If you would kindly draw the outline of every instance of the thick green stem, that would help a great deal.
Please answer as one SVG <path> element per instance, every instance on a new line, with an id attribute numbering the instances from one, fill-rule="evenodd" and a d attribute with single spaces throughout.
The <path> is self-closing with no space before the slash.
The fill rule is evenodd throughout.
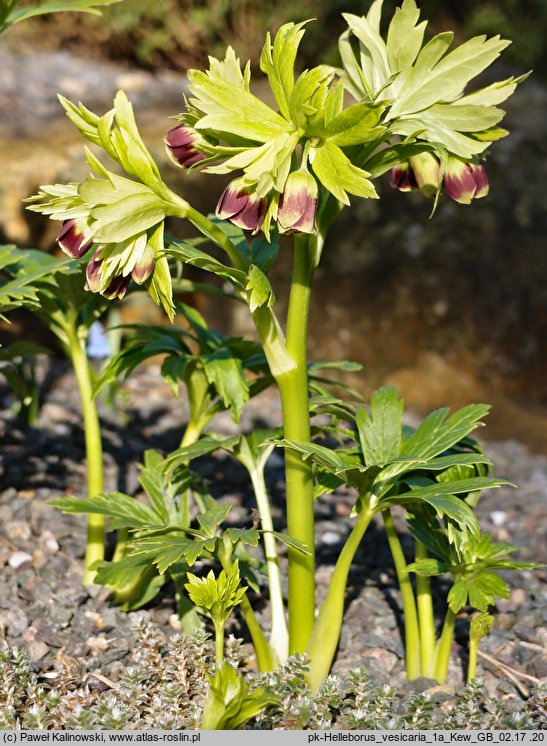
<path id="1" fill-rule="evenodd" d="M 477 662 L 479 642 L 479 639 L 472 636 L 470 636 L 469 643 L 468 658 L 467 681 L 468 685 L 476 678 Z"/>
<path id="2" fill-rule="evenodd" d="M 78 333 L 75 327 L 67 324 L 67 332 L 68 352 L 72 362 L 78 384 L 83 412 L 86 455 L 87 479 L 87 489 L 88 497 L 93 497 L 103 492 L 103 465 L 102 444 L 99 420 L 93 392 L 91 369 L 85 351 L 85 335 Z M 83 581 L 85 585 L 93 583 L 95 572 L 89 568 L 95 561 L 104 559 L 104 515 L 89 514 L 88 525 L 87 545 L 85 555 L 85 567 Z"/>
<path id="3" fill-rule="evenodd" d="M 447 676 L 454 631 L 456 615 L 448 608 L 446 615 L 441 635 L 438 641 L 435 654 L 435 663 L 433 676 L 438 683 L 443 683 Z"/>
<path id="4" fill-rule="evenodd" d="M 416 575 L 416 586 L 417 602 L 420 636 L 421 662 L 422 675 L 429 676 L 432 674 L 435 654 L 435 628 L 433 607 L 430 581 L 429 577 Z M 427 550 L 423 543 L 416 540 L 415 556 L 417 560 L 427 558 Z"/>
<path id="5" fill-rule="evenodd" d="M 267 490 L 262 470 L 256 469 L 249 469 L 262 527 L 264 531 L 263 538 L 267 570 L 272 623 L 270 643 L 280 662 L 284 662 L 288 654 L 288 634 L 282 592 L 281 577 L 277 553 L 276 540 L 273 534 L 273 524 Z"/>
<path id="6" fill-rule="evenodd" d="M 224 621 L 220 621 L 214 620 L 215 636 L 215 662 L 217 666 L 221 666 L 224 660 Z"/>
<path id="7" fill-rule="evenodd" d="M 345 593 L 348 575 L 356 552 L 375 511 L 370 508 L 365 508 L 359 513 L 356 523 L 344 545 L 341 551 L 332 574 L 327 595 L 318 615 L 307 650 L 310 660 L 310 670 L 308 676 L 309 685 L 312 691 L 316 691 L 329 673 L 339 640 L 344 611 Z"/>
<path id="8" fill-rule="evenodd" d="M 299 454 L 286 449 L 285 462 L 287 505 L 287 530 L 289 536 L 305 545 L 307 555 L 293 548 L 288 549 L 289 567 L 288 573 L 289 653 L 305 652 L 314 626 L 315 602 L 315 584 L 314 495 L 311 463 L 303 460 Z M 312 277 L 315 265 L 313 259 L 315 248 L 314 237 L 296 236 L 294 243 L 294 262 L 287 318 L 286 339 L 287 350 L 295 364 L 295 368 L 277 377 L 282 403 L 284 437 L 289 440 L 310 442 L 310 420 L 307 363 L 307 328 Z"/>
<path id="9" fill-rule="evenodd" d="M 416 603 L 410 577 L 401 544 L 395 528 L 390 509 L 382 512 L 387 539 L 391 552 L 401 592 L 404 618 L 405 652 L 405 662 L 407 677 L 410 680 L 417 678 L 421 675 L 420 650 L 420 631 Z"/>

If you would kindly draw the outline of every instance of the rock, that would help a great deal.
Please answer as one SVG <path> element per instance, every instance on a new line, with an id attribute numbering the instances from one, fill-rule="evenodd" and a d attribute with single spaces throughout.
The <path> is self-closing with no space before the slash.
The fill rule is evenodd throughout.
<path id="1" fill-rule="evenodd" d="M 38 640 L 32 640 L 27 642 L 25 646 L 26 651 L 29 658 L 32 663 L 36 663 L 37 662 L 50 652 L 50 647 L 43 642 Z"/>
<path id="2" fill-rule="evenodd" d="M 29 525 L 27 522 L 19 521 L 11 521 L 5 524 L 4 529 L 6 535 L 8 539 L 15 542 L 20 541 L 28 541 L 31 536 L 31 530 Z"/>
<path id="3" fill-rule="evenodd" d="M 10 637 L 17 638 L 21 636 L 29 626 L 29 619 L 23 610 L 17 607 L 15 607 L 8 611 L 0 612 L 0 630 L 4 629 Z"/>
<path id="4" fill-rule="evenodd" d="M 26 570 L 32 567 L 33 557 L 26 552 L 20 551 L 15 551 L 10 557 L 8 562 L 9 566 L 18 571 Z"/>

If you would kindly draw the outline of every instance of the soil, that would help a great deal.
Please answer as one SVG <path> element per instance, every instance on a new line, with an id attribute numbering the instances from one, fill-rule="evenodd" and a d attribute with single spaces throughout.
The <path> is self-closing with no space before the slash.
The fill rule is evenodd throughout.
<path id="1" fill-rule="evenodd" d="M 154 622 L 171 635 L 180 626 L 174 611 L 173 591 L 169 586 L 145 609 L 125 614 L 113 604 L 108 589 L 82 585 L 85 520 L 82 516 L 67 516 L 47 504 L 50 499 L 67 494 L 85 495 L 84 443 L 76 384 L 72 374 L 64 361 L 44 359 L 41 364 L 43 402 L 37 427 L 25 428 L 16 418 L 10 391 L 0 388 L 0 432 L 3 444 L 0 459 L 0 645 L 26 649 L 35 671 L 48 671 L 59 656 L 69 654 L 79 660 L 83 671 L 95 671 L 114 681 L 131 659 L 136 617 Z M 405 688 L 400 599 L 383 531 L 378 523 L 370 528 L 350 575 L 345 622 L 334 669 L 339 674 L 363 664 L 375 682 Z M 138 494 L 138 466 L 146 449 L 153 448 L 165 454 L 177 447 L 184 427 L 186 408 L 183 399 L 174 401 L 156 366 L 141 369 L 119 389 L 113 405 L 100 400 L 105 453 L 106 489 Z M 493 631 L 481 644 L 480 672 L 490 691 L 503 698 L 522 698 L 530 684 L 547 675 L 547 662 L 545 658 L 546 573 L 542 570 L 507 573 L 512 595 L 497 604 Z M 532 454 L 517 441 L 484 444 L 498 475 L 518 485 L 484 493 L 477 510 L 482 527 L 493 534 L 494 540 L 518 544 L 518 559 L 546 561 L 547 457 Z M 317 501 L 317 578 L 319 599 L 326 593 L 335 559 L 352 525 L 350 494 L 340 493 Z M 212 491 L 219 501 L 232 504 L 231 519 L 238 524 L 251 525 L 252 498 L 244 471 L 227 458 L 207 458 L 199 462 L 200 471 L 211 480 Z M 273 392 L 264 392 L 247 406 L 242 418 L 242 429 L 280 424 L 280 405 Z M 468 619 L 463 614 L 459 617 L 447 687 L 458 691 L 464 682 Z M 275 522 L 283 528 L 283 458 L 275 452 L 268 465 L 267 478 L 273 501 Z M 235 431 L 234 422 L 222 414 L 213 425 L 228 434 Z M 246 636 L 236 617 L 231 629 L 237 636 Z M 252 600 L 267 625 L 267 613 L 256 597 Z"/>

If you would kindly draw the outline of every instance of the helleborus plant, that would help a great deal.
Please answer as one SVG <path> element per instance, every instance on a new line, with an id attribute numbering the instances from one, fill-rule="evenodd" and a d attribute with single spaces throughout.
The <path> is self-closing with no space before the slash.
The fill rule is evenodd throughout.
<path id="1" fill-rule="evenodd" d="M 349 27 L 340 40 L 340 68 L 322 64 L 297 75 L 295 65 L 306 23 L 287 23 L 265 41 L 259 63 L 270 87 L 271 106 L 252 93 L 250 64 L 242 67 L 233 48 L 220 60 L 211 57 L 208 70 L 189 70 L 186 108 L 164 140 L 170 158 L 177 166 L 230 176 L 231 181 L 217 198 L 215 218 L 201 214 L 164 184 L 160 171 L 140 137 L 130 102 L 122 91 L 117 94 L 113 109 L 101 116 L 61 98 L 66 114 L 95 149 L 85 151 L 92 174 L 80 183 L 43 186 L 28 208 L 63 222 L 59 243 L 72 254 L 84 252 L 88 291 L 120 299 L 132 283 L 140 283 L 173 320 L 178 310 L 172 298 L 172 263 L 190 264 L 221 279 L 249 309 L 270 374 L 279 389 L 283 418 L 283 435 L 262 443 L 284 447 L 286 483 L 286 541 L 288 548 L 288 638 L 284 651 L 269 644 L 258 626 L 246 594 L 240 604 L 256 647 L 259 666 L 264 669 L 294 653 L 308 653 L 310 661 L 309 683 L 315 691 L 329 672 L 340 634 L 347 577 L 355 553 L 373 517 L 382 516 L 403 593 L 408 677 L 420 676 L 436 642 L 429 585 L 422 562 L 431 560 L 432 547 L 420 536 L 416 542 L 416 597 L 390 514 L 394 506 L 405 509 L 410 527 L 428 520 L 432 535 L 440 532 L 461 553 L 481 537 L 472 506 L 472 495 L 504 483 L 487 473 L 488 461 L 479 448 L 466 440 L 488 409 L 475 404 L 448 417 L 446 410 L 432 413 L 414 433 L 402 426 L 403 404 L 392 389 L 382 389 L 373 398 L 370 411 L 342 402 L 313 383 L 307 349 L 307 325 L 313 279 L 333 221 L 355 198 L 378 199 L 374 181 L 389 171 L 392 185 L 405 190 L 418 187 L 437 202 L 443 193 L 464 204 L 486 194 L 488 181 L 482 162 L 489 148 L 508 132 L 498 127 L 505 113 L 498 107 L 524 78 L 511 78 L 468 92 L 474 78 L 492 64 L 509 43 L 499 38 L 477 37 L 455 48 L 450 31 L 427 39 L 415 0 L 404 0 L 381 34 L 382 0 L 374 0 L 366 16 L 344 15 Z M 338 558 L 326 601 L 316 610 L 314 514 L 314 497 L 343 484 L 355 489 L 355 525 Z M 218 513 L 212 527 L 200 516 L 183 526 L 162 525 L 159 536 L 134 536 L 133 552 L 164 568 L 186 555 L 191 535 L 230 572 L 234 542 L 221 540 L 217 529 L 223 519 Z M 281 320 L 269 272 L 280 250 L 279 233 L 292 239 L 293 268 L 286 318 Z M 311 417 L 317 411 L 331 418 L 327 432 L 351 440 L 336 449 L 314 441 Z M 183 219 L 197 228 L 198 236 L 184 241 L 166 237 L 165 219 Z M 116 164 L 114 172 L 102 164 L 103 154 Z M 356 433 L 340 424 L 345 417 Z M 201 448 L 202 437 L 187 448 Z M 450 623 L 440 645 L 450 638 Z M 249 464 L 259 463 L 255 452 Z"/>
<path id="2" fill-rule="evenodd" d="M 56 0 L 46 0 L 33 5 L 22 4 L 20 0 L 0 0 L 0 33 L 4 31 L 14 24 L 35 16 L 66 11 L 86 12 L 96 15 L 101 15 L 101 11 L 98 8 L 114 4 L 121 0 L 70 0 L 69 2 Z"/>

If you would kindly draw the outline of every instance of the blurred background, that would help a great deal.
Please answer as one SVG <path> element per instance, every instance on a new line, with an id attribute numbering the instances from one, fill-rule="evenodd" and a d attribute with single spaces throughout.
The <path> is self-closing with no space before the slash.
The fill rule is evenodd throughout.
<path id="1" fill-rule="evenodd" d="M 431 203 L 418 194 L 401 194 L 390 189 L 386 180 L 378 184 L 379 201 L 355 200 L 334 227 L 317 276 L 311 324 L 311 359 L 353 359 L 364 365 L 364 372 L 352 381 L 365 395 L 381 383 L 397 384 L 408 404 L 419 414 L 438 406 L 484 401 L 494 404 L 486 437 L 520 440 L 539 452 L 547 447 L 547 388 L 545 331 L 547 327 L 546 150 L 547 92 L 546 88 L 547 0 L 444 0 L 421 0 L 422 17 L 430 19 L 429 33 L 453 29 L 459 42 L 476 33 L 501 34 L 514 42 L 483 84 L 534 68 L 534 72 L 505 106 L 510 137 L 495 144 L 487 163 L 491 194 L 465 207 L 442 197 L 435 216 L 430 219 Z M 182 110 L 186 68 L 207 66 L 207 55 L 223 56 L 227 43 L 233 45 L 243 62 L 251 58 L 260 90 L 258 59 L 266 30 L 274 31 L 285 21 L 315 18 L 304 36 L 300 68 L 323 62 L 337 63 L 337 38 L 344 28 L 341 11 L 362 14 L 368 10 L 369 2 L 323 2 L 278 0 L 275 5 L 259 0 L 193 2 L 189 0 L 126 0 L 104 10 L 102 18 L 70 13 L 43 17 L 14 26 L 0 39 L 0 241 L 54 251 L 57 225 L 23 210 L 21 200 L 35 192 L 40 184 L 81 179 L 87 172 L 81 140 L 61 112 L 56 96 L 58 92 L 101 113 L 110 107 L 113 94 L 122 86 L 132 99 L 145 141 L 160 163 L 167 182 L 205 211 L 213 210 L 224 181 L 178 171 L 166 160 L 162 141 L 172 116 Z M 207 299 L 194 299 L 225 332 L 249 333 L 247 316 Z M 291 257 L 286 250 L 271 279 L 282 304 Z M 22 319 L 0 330 L 3 341 L 33 333 Z M 126 303 L 125 317 L 130 321 L 144 312 Z M 386 19 L 398 3 L 384 0 Z M 143 311 L 155 322 L 154 309 Z"/>

